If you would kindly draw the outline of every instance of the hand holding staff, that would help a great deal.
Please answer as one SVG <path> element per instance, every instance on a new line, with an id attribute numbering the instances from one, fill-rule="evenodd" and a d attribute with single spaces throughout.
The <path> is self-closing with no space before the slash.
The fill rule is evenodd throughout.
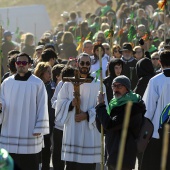
<path id="1" fill-rule="evenodd" d="M 164 126 L 163 141 L 162 154 L 161 169 L 162 170 L 166 170 L 167 156 L 168 152 L 169 138 L 169 131 L 170 127 L 169 129 L 169 124 L 165 124 Z"/>
<path id="2" fill-rule="evenodd" d="M 104 170 L 104 132 L 102 124 L 101 127 L 101 170 Z M 102 60 L 101 47 L 99 47 L 99 55 L 100 69 L 100 91 L 103 95 L 103 84 L 102 69 Z"/>

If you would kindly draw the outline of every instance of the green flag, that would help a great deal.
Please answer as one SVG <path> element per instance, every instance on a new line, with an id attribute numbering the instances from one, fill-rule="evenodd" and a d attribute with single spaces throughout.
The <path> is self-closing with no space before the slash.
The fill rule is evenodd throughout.
<path id="1" fill-rule="evenodd" d="M 128 32 L 128 42 L 132 42 L 132 41 L 136 36 L 136 30 L 134 26 L 132 24 Z"/>

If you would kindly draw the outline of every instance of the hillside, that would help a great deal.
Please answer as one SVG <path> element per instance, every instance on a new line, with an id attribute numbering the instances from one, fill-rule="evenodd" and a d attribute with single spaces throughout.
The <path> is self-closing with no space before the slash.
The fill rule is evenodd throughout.
<path id="1" fill-rule="evenodd" d="M 82 15 L 84 18 L 85 13 L 88 12 L 95 12 L 95 11 L 99 6 L 96 2 L 95 0 L 1 0 L 0 3 L 0 7 L 6 7 L 21 6 L 38 4 L 42 4 L 45 5 L 51 21 L 52 26 L 55 27 L 57 23 L 62 22 L 62 17 L 61 19 L 60 14 L 64 11 L 78 11 L 78 10 L 82 11 Z"/>

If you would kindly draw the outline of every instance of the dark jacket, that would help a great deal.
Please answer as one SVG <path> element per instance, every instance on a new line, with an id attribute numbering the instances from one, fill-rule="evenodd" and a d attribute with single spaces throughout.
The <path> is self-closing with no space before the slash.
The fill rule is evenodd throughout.
<path id="1" fill-rule="evenodd" d="M 113 97 L 113 92 L 111 87 L 113 79 L 117 76 L 115 74 L 115 77 L 109 76 L 105 78 L 103 82 L 106 88 L 106 92 L 108 104 L 110 101 Z"/>
<path id="2" fill-rule="evenodd" d="M 120 141 L 121 139 L 122 127 L 125 114 L 125 107 L 126 105 L 119 106 L 112 109 L 111 112 L 110 117 L 107 113 L 105 104 L 99 104 L 96 108 L 96 122 L 98 130 L 100 131 L 100 126 L 101 128 L 100 122 L 101 122 L 104 128 L 105 132 L 105 140 L 107 156 L 107 165 L 112 164 L 110 165 L 116 166 L 118 156 Z M 125 145 L 125 149 L 123 161 L 123 168 L 126 168 L 133 169 L 135 165 L 137 152 L 136 143 L 136 139 L 138 135 L 142 123 L 142 119 L 145 112 L 145 107 L 144 103 L 141 99 L 140 102 L 136 103 L 133 104 L 132 107 L 129 125 L 129 127 L 127 135 L 127 140 Z"/>
<path id="3" fill-rule="evenodd" d="M 127 61 L 122 57 L 123 58 L 121 58 L 124 63 L 123 67 L 122 74 L 123 75 L 127 76 L 131 81 L 131 89 L 134 89 L 135 88 L 138 81 L 138 78 L 136 74 L 136 70 L 134 69 L 136 69 L 136 65 L 137 61 L 136 59 L 132 57 L 131 59 Z"/>
<path id="4" fill-rule="evenodd" d="M 50 131 L 50 135 L 52 133 L 54 125 L 55 115 L 55 111 L 52 107 L 51 103 L 51 99 L 53 96 L 55 88 L 55 86 L 54 82 L 51 81 L 51 82 L 46 83 L 45 86 L 47 91 L 48 97 L 48 107 L 49 119 Z"/>
<path id="5" fill-rule="evenodd" d="M 144 59 L 139 60 L 136 65 L 136 73 L 139 79 L 137 84 L 134 90 L 133 91 L 138 94 L 142 97 L 143 97 L 145 91 L 148 83 L 151 78 L 155 75 L 153 66 L 151 60 L 147 58 L 142 58 Z"/>

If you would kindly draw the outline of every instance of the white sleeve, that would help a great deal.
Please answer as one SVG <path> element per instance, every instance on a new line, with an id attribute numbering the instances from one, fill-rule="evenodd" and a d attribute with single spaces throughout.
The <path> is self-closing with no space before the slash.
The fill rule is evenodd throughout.
<path id="1" fill-rule="evenodd" d="M 43 82 L 41 82 L 41 85 L 40 83 L 39 88 L 37 94 L 37 114 L 35 126 L 33 132 L 34 133 L 40 133 L 44 135 L 47 134 L 49 134 L 49 124 L 48 107 L 48 99 L 47 92 L 46 90 Z"/>
<path id="2" fill-rule="evenodd" d="M 150 118 L 148 119 L 152 120 L 156 109 L 157 103 L 159 97 L 158 94 L 154 81 L 154 79 L 151 79 L 149 82 L 144 94 L 143 99 L 144 102 L 146 106 L 146 110 L 145 117 Z"/>
<path id="3" fill-rule="evenodd" d="M 70 104 L 72 101 L 74 97 L 73 94 L 73 85 L 69 85 L 72 83 L 64 83 L 60 91 L 59 91 L 55 106 L 55 110 L 56 120 L 60 121 L 61 123 L 65 123 L 69 118 L 71 113 L 69 113 L 69 108 Z"/>
<path id="4" fill-rule="evenodd" d="M 0 87 L 0 102 L 2 105 L 2 113 L 0 113 L 0 124 L 2 124 L 4 111 L 5 106 L 4 93 L 4 82 L 3 82 Z"/>
<path id="5" fill-rule="evenodd" d="M 55 91 L 52 98 L 51 99 L 52 108 L 56 109 L 55 108 L 56 102 L 57 101 L 57 97 L 59 92 L 62 87 L 63 83 L 61 80 L 56 87 L 55 90 Z"/>

